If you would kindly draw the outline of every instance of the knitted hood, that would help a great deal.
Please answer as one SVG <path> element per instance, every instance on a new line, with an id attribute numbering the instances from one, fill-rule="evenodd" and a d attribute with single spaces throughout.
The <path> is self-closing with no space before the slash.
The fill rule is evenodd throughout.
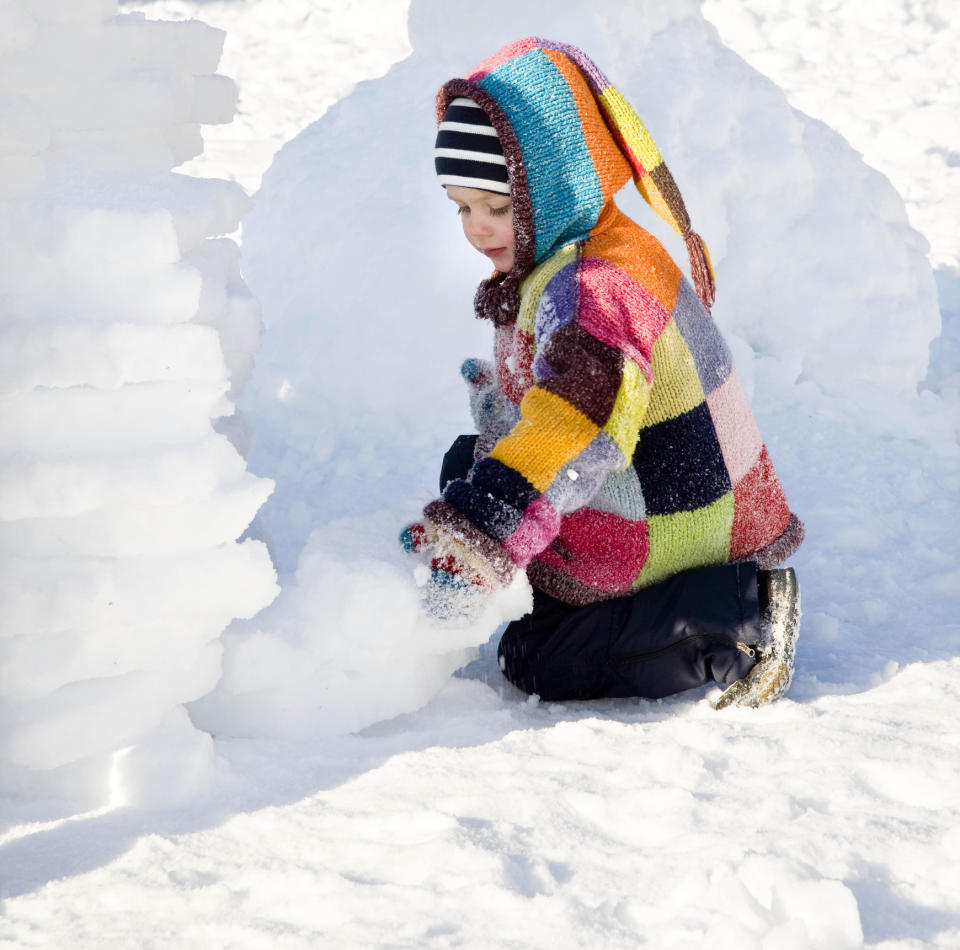
<path id="1" fill-rule="evenodd" d="M 575 47 L 538 38 L 525 38 L 509 45 L 470 71 L 466 77 L 446 82 L 437 96 L 438 123 L 452 100 L 460 95 L 474 100 L 486 112 L 499 137 L 506 160 L 514 209 L 515 265 L 510 274 L 498 274 L 481 284 L 475 302 L 478 316 L 492 319 L 497 325 L 516 319 L 520 281 L 535 267 L 570 242 L 585 240 L 598 222 L 604 208 L 631 177 L 652 208 L 684 238 L 690 256 L 692 276 L 698 295 L 708 310 L 714 299 L 713 275 L 704 243 L 692 230 L 683 199 L 653 140 L 632 108 L 587 55 Z"/>

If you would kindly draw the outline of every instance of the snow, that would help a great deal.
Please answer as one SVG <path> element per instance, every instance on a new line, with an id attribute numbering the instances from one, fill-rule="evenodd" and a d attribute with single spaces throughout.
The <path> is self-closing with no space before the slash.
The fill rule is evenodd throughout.
<path id="1" fill-rule="evenodd" d="M 0 5 L 5 42 L 0 63 L 0 157 L 7 163 L 0 190 L 0 331 L 3 341 L 0 428 L 0 621 L 0 792 L 60 801 L 60 807 L 86 808 L 123 803 L 156 806 L 180 804 L 210 783 L 215 768 L 212 739 L 189 721 L 182 704 L 207 694 L 221 675 L 220 634 L 233 618 L 254 614 L 276 596 L 275 572 L 262 542 L 236 543 L 269 493 L 271 482 L 251 474 L 233 444 L 214 427 L 234 410 L 226 394 L 240 391 L 259 337 L 259 312 L 240 278 L 236 245 L 209 237 L 234 230 L 248 200 L 236 184 L 174 176 L 168 169 L 190 155 L 202 122 L 229 121 L 236 93 L 230 79 L 214 75 L 223 35 L 205 24 L 150 24 L 142 15 L 116 16 L 116 3 L 34 1 Z"/>
<path id="2" fill-rule="evenodd" d="M 960 940 L 960 818 L 958 480 L 956 207 L 947 153 L 958 97 L 946 65 L 958 29 L 939 4 L 885 0 L 881 17 L 867 4 L 705 1 L 676 3 L 565 5 L 552 10 L 548 31 L 535 3 L 494 2 L 481 23 L 460 3 L 413 0 L 409 40 L 399 21 L 406 4 L 154 0 L 122 7 L 229 26 L 223 70 L 240 79 L 240 124 L 222 127 L 192 170 L 260 188 L 244 221 L 242 258 L 226 238 L 245 203 L 229 186 L 163 176 L 180 151 L 126 125 L 112 139 L 143 150 L 110 157 L 103 136 L 72 138 L 0 100 L 15 158 L 46 165 L 47 185 L 10 174 L 34 215 L 2 222 L 1 297 L 37 316 L 5 324 L 4 434 L 22 453 L 0 471 L 3 502 L 41 556 L 4 560 L 1 628 L 17 631 L 3 691 L 32 716 L 14 735 L 17 755 L 36 766 L 26 796 L 6 798 L 0 850 L 1 938 L 19 946 L 531 946 L 946 949 Z M 440 454 L 469 421 L 459 362 L 490 350 L 489 329 L 470 319 L 469 300 L 483 268 L 464 245 L 429 168 L 433 94 L 440 83 L 524 32 L 574 40 L 597 59 L 650 125 L 719 268 L 716 318 L 730 338 L 764 437 L 809 537 L 795 560 L 806 608 L 790 697 L 763 710 L 712 710 L 715 687 L 663 700 L 546 704 L 518 693 L 498 673 L 493 632 L 524 600 L 522 585 L 471 624 L 451 628 L 421 616 L 413 567 L 396 547 L 396 533 L 434 493 Z M 0 56 L 17 55 L 67 16 L 107 17 L 109 4 L 0 2 Z M 170 31 L 153 43 L 132 19 L 154 77 L 128 93 L 160 110 L 177 102 Z M 63 802 L 62 763 L 80 743 L 91 750 L 70 780 L 108 786 L 114 802 L 89 813 Z M 233 400 L 243 411 L 215 423 L 276 488 L 241 544 L 210 546 L 208 532 L 238 536 L 258 504 L 258 480 L 209 424 Z M 256 538 L 267 540 L 284 587 L 266 610 L 265 558 Z M 237 264 L 262 306 L 266 331 L 250 371 L 259 322 Z M 626 208 L 685 258 L 638 200 Z M 211 34 L 180 21 L 185 57 Z M 116 658 L 128 675 L 101 681 L 103 657 Z M 99 170 L 57 172 L 82 156 Z M 145 496 L 163 500 L 156 513 L 136 507 Z M 303 127 L 267 169 L 268 153 Z M 75 317 L 63 319 L 63 293 L 75 300 Z"/>

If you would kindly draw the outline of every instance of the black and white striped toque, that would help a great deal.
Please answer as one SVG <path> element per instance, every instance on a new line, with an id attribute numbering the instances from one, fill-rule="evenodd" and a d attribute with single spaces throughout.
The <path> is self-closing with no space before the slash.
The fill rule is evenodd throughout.
<path id="1" fill-rule="evenodd" d="M 497 134 L 484 110 L 469 98 L 460 97 L 452 100 L 441 120 L 434 150 L 435 166 L 441 184 L 468 187 L 509 195 L 510 189 L 506 163 Z"/>

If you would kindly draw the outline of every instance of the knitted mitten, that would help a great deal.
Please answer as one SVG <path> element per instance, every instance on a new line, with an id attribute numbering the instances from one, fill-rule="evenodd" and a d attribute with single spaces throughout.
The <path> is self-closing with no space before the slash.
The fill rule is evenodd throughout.
<path id="1" fill-rule="evenodd" d="M 469 358 L 461 365 L 461 374 L 468 385 L 469 398 L 471 414 L 479 434 L 477 449 L 478 457 L 487 454 L 499 440 L 509 433 L 516 421 L 517 415 L 516 408 L 506 400 L 497 385 L 495 370 L 493 364 L 488 361 L 476 358 Z"/>
<path id="2" fill-rule="evenodd" d="M 758 571 L 757 578 L 764 635 L 757 647 L 759 658 L 756 664 L 745 677 L 731 685 L 719 698 L 715 708 L 722 709 L 732 705 L 755 707 L 778 699 L 787 692 L 793 675 L 795 648 L 799 630 L 800 610 L 800 594 L 795 573 L 792 568 Z"/>
<path id="3" fill-rule="evenodd" d="M 457 540 L 425 518 L 423 522 L 411 524 L 402 531 L 399 539 L 402 547 L 409 553 L 423 554 L 429 557 L 430 574 L 423 590 L 423 605 L 429 615 L 440 620 L 469 620 L 479 612 L 485 598 L 493 589 L 488 578 L 469 564 L 469 555 Z"/>

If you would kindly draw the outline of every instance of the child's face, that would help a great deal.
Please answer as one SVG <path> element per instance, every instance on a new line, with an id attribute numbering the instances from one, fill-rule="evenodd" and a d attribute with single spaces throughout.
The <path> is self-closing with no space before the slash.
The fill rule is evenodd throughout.
<path id="1" fill-rule="evenodd" d="M 488 256 L 498 270 L 505 273 L 513 269 L 515 242 L 512 215 L 512 201 L 509 196 L 462 186 L 446 185 L 447 197 L 457 204 L 465 236 L 472 246 L 482 253 Z"/>

